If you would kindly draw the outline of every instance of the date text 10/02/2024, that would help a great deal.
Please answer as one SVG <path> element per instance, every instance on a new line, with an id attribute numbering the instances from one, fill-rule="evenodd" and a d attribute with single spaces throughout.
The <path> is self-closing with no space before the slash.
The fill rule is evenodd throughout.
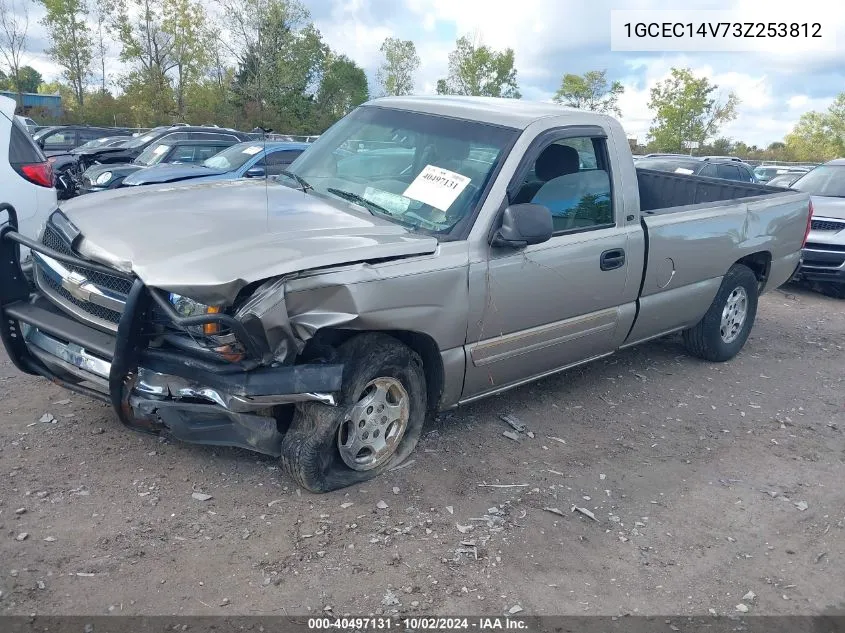
<path id="1" fill-rule="evenodd" d="M 345 631 L 387 630 L 395 629 L 402 630 L 408 629 L 416 631 L 430 630 L 437 631 L 459 630 L 476 631 L 497 631 L 501 630 L 528 631 L 528 623 L 523 619 L 507 617 L 433 617 L 420 616 L 401 618 L 375 617 L 357 618 L 353 617 L 345 618 L 308 618 L 308 630 Z"/>

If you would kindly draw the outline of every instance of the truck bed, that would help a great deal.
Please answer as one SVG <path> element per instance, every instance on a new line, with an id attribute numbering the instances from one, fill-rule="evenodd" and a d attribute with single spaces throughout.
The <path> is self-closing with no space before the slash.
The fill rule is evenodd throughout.
<path id="1" fill-rule="evenodd" d="M 781 188 L 768 186 L 763 184 L 732 181 L 701 176 L 682 174 L 637 168 L 637 175 L 641 212 L 645 216 L 678 212 L 681 207 L 774 194 L 790 194 Z"/>
<path id="2" fill-rule="evenodd" d="M 733 182 L 697 176 L 637 169 L 642 212 L 641 223 L 645 238 L 646 254 L 636 320 L 627 340 L 627 345 L 656 336 L 669 330 L 690 327 L 698 321 L 707 309 L 718 291 L 723 276 L 733 263 L 740 261 L 757 272 L 763 292 L 778 286 L 790 279 L 798 264 L 809 211 L 809 197 L 804 193 L 752 183 Z"/>

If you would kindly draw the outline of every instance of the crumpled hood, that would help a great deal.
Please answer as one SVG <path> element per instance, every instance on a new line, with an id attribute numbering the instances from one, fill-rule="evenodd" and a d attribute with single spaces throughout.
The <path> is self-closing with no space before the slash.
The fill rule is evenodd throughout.
<path id="1" fill-rule="evenodd" d="M 813 211 L 814 217 L 827 218 L 832 218 L 845 220 L 845 198 L 822 196 L 814 196 L 811 196 L 813 207 Z"/>
<path id="2" fill-rule="evenodd" d="M 84 257 L 134 273 L 147 284 L 213 305 L 230 304 L 241 288 L 252 282 L 310 269 L 377 259 L 435 253 L 437 240 L 361 210 L 342 201 L 331 200 L 263 180 L 223 180 L 210 183 L 118 189 L 72 199 L 61 208 L 84 236 L 77 249 Z"/>
<path id="3" fill-rule="evenodd" d="M 211 169 L 198 164 L 162 164 L 151 166 L 138 171 L 129 176 L 123 181 L 126 186 L 142 185 L 172 182 L 194 178 L 224 174 L 226 170 L 218 169 Z"/>

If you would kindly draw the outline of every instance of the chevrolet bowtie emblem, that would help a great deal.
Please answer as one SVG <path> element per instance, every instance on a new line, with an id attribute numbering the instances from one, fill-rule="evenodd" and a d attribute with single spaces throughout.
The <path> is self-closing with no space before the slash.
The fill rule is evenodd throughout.
<path id="1" fill-rule="evenodd" d="M 91 291 L 84 287 L 88 284 L 88 280 L 81 276 L 74 273 L 72 275 L 62 279 L 62 287 L 76 299 L 82 301 L 90 301 Z"/>

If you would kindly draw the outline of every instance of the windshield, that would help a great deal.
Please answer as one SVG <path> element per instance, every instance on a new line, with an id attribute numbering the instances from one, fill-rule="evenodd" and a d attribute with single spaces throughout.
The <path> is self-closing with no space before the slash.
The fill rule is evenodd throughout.
<path id="1" fill-rule="evenodd" d="M 158 136 L 163 131 L 170 129 L 166 127 L 158 127 L 160 128 L 155 128 L 137 137 L 135 137 L 126 144 L 125 147 L 130 148 L 136 148 L 144 145 Z"/>
<path id="2" fill-rule="evenodd" d="M 149 166 L 154 165 L 162 161 L 172 147 L 170 145 L 162 144 L 150 144 L 133 162 L 133 163 L 145 166 Z"/>
<path id="3" fill-rule="evenodd" d="M 433 115 L 376 107 L 361 107 L 333 126 L 291 165 L 289 170 L 308 183 L 316 194 L 349 200 L 395 222 L 438 234 L 448 234 L 460 223 L 471 221 L 472 213 L 491 175 L 502 158 L 505 149 L 519 132 L 514 129 Z M 301 183 L 283 176 L 280 182 L 291 187 L 300 187 Z"/>
<path id="4" fill-rule="evenodd" d="M 806 174 L 794 182 L 791 186 L 794 189 L 808 193 L 812 195 L 835 197 L 845 197 L 845 165 L 824 165 L 816 168 Z"/>
<path id="5" fill-rule="evenodd" d="M 263 145 L 254 143 L 240 143 L 227 148 L 204 161 L 203 166 L 213 169 L 231 171 L 239 168 L 254 156 L 263 150 Z"/>

